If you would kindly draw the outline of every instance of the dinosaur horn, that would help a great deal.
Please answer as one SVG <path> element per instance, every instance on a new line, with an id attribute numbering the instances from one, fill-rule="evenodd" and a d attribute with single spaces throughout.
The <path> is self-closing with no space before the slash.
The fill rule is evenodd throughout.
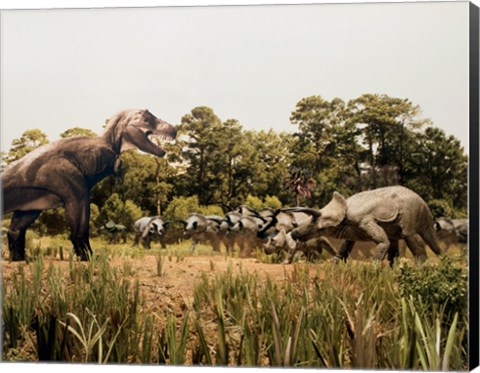
<path id="1" fill-rule="evenodd" d="M 180 223 L 184 225 L 185 228 L 187 226 L 187 222 L 183 220 L 173 220 L 171 221 L 172 225 L 174 223 Z"/>
<path id="2" fill-rule="evenodd" d="M 288 212 L 301 212 L 310 215 L 315 218 L 317 218 L 321 216 L 321 212 L 319 210 L 311 208 L 295 207 L 291 207 L 293 208 L 285 208 L 281 209 L 281 211 Z"/>

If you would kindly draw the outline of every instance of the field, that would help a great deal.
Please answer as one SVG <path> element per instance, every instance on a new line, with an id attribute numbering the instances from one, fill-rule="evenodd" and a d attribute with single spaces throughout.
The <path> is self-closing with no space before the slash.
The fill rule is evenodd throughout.
<path id="1" fill-rule="evenodd" d="M 70 243 L 63 238 L 30 239 L 29 246 L 34 248 L 30 263 L 15 263 L 2 260 L 3 340 L 2 359 L 8 361 L 51 361 L 191 365 L 326 367 L 443 370 L 467 370 L 467 333 L 468 323 L 466 254 L 461 247 L 451 248 L 443 259 L 432 257 L 422 266 L 416 265 L 410 257 L 403 258 L 392 268 L 363 258 L 335 265 L 326 258 L 316 263 L 309 263 L 300 258 L 291 265 L 281 264 L 281 258 L 257 252 L 250 259 L 213 252 L 208 246 L 200 246 L 192 253 L 189 241 L 162 249 L 143 250 L 130 244 L 108 245 L 100 239 L 93 240 L 95 256 L 91 262 L 78 262 L 70 256 Z"/>

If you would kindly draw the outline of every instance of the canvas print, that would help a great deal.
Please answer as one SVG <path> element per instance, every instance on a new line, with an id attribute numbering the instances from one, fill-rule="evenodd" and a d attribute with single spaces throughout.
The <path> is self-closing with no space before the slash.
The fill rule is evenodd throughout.
<path id="1" fill-rule="evenodd" d="M 37 362 L 194 366 L 463 371 L 471 368 L 478 340 L 470 329 L 479 323 L 468 310 L 476 304 L 469 294 L 472 283 L 469 190 L 469 163 L 479 147 L 470 141 L 472 4 L 465 2 L 323 4 L 11 10 L 1 11 L 1 84 L 2 288 L 1 359 L 4 363 Z"/>

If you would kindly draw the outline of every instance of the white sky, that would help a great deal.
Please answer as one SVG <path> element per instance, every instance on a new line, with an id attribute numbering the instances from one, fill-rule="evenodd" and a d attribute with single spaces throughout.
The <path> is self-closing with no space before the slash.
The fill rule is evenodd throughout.
<path id="1" fill-rule="evenodd" d="M 417 3 L 280 5 L 204 7 L 177 7 L 97 9 L 9 10 L 1 13 L 1 148 L 8 151 L 13 139 L 20 137 L 25 130 L 39 128 L 46 132 L 50 141 L 55 140 L 65 130 L 78 126 L 101 132 L 103 121 L 121 109 L 134 107 L 147 108 L 159 117 L 177 125 L 195 106 L 210 106 L 222 120 L 237 118 L 246 129 L 292 131 L 298 129 L 288 120 L 298 100 L 311 95 L 319 95 L 328 100 L 337 97 L 347 101 L 366 93 L 384 93 L 394 97 L 408 98 L 423 109 L 423 117 L 432 119 L 435 125 L 458 138 L 468 153 L 468 65 L 468 2 Z"/>

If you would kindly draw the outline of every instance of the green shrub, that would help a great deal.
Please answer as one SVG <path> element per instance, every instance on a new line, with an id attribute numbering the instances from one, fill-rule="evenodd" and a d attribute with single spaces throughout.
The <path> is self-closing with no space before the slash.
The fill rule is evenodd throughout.
<path id="1" fill-rule="evenodd" d="M 198 197 L 196 195 L 188 197 L 174 197 L 165 210 L 163 216 L 170 220 L 181 220 L 187 218 L 188 215 L 193 212 L 196 212 L 200 209 Z"/>
<path id="2" fill-rule="evenodd" d="M 218 205 L 200 205 L 197 212 L 198 212 L 204 215 L 216 215 L 223 216 L 223 212 L 222 208 Z"/>
<path id="3" fill-rule="evenodd" d="M 268 208 L 274 210 L 278 209 L 282 207 L 282 204 L 278 197 L 274 196 L 271 196 L 267 195 L 264 200 L 262 208 Z"/>
<path id="4" fill-rule="evenodd" d="M 245 202 L 246 205 L 257 211 L 261 210 L 263 206 L 263 203 L 261 199 L 255 196 L 249 194 L 246 199 Z"/>
<path id="5" fill-rule="evenodd" d="M 117 193 L 113 193 L 106 201 L 100 211 L 96 220 L 97 225 L 101 225 L 105 224 L 109 221 L 112 221 L 118 224 L 122 224 L 129 228 L 133 226 L 134 222 L 138 219 L 143 215 L 141 209 L 133 201 L 129 200 L 123 201 Z"/>
<path id="6" fill-rule="evenodd" d="M 438 265 L 426 264 L 420 267 L 415 266 L 405 263 L 400 267 L 397 277 L 401 296 L 406 298 L 413 297 L 413 299 L 421 299 L 424 304 L 433 305 L 439 307 L 443 307 L 447 315 L 452 315 L 456 312 L 465 313 L 468 307 L 467 301 L 468 291 L 468 277 L 467 270 L 456 264 L 450 257 L 443 257 Z"/>
<path id="7" fill-rule="evenodd" d="M 441 199 L 436 199 L 428 201 L 428 205 L 431 211 L 433 216 L 436 218 L 444 216 L 447 217 L 451 217 L 455 216 L 455 212 L 452 206 L 448 201 Z"/>

